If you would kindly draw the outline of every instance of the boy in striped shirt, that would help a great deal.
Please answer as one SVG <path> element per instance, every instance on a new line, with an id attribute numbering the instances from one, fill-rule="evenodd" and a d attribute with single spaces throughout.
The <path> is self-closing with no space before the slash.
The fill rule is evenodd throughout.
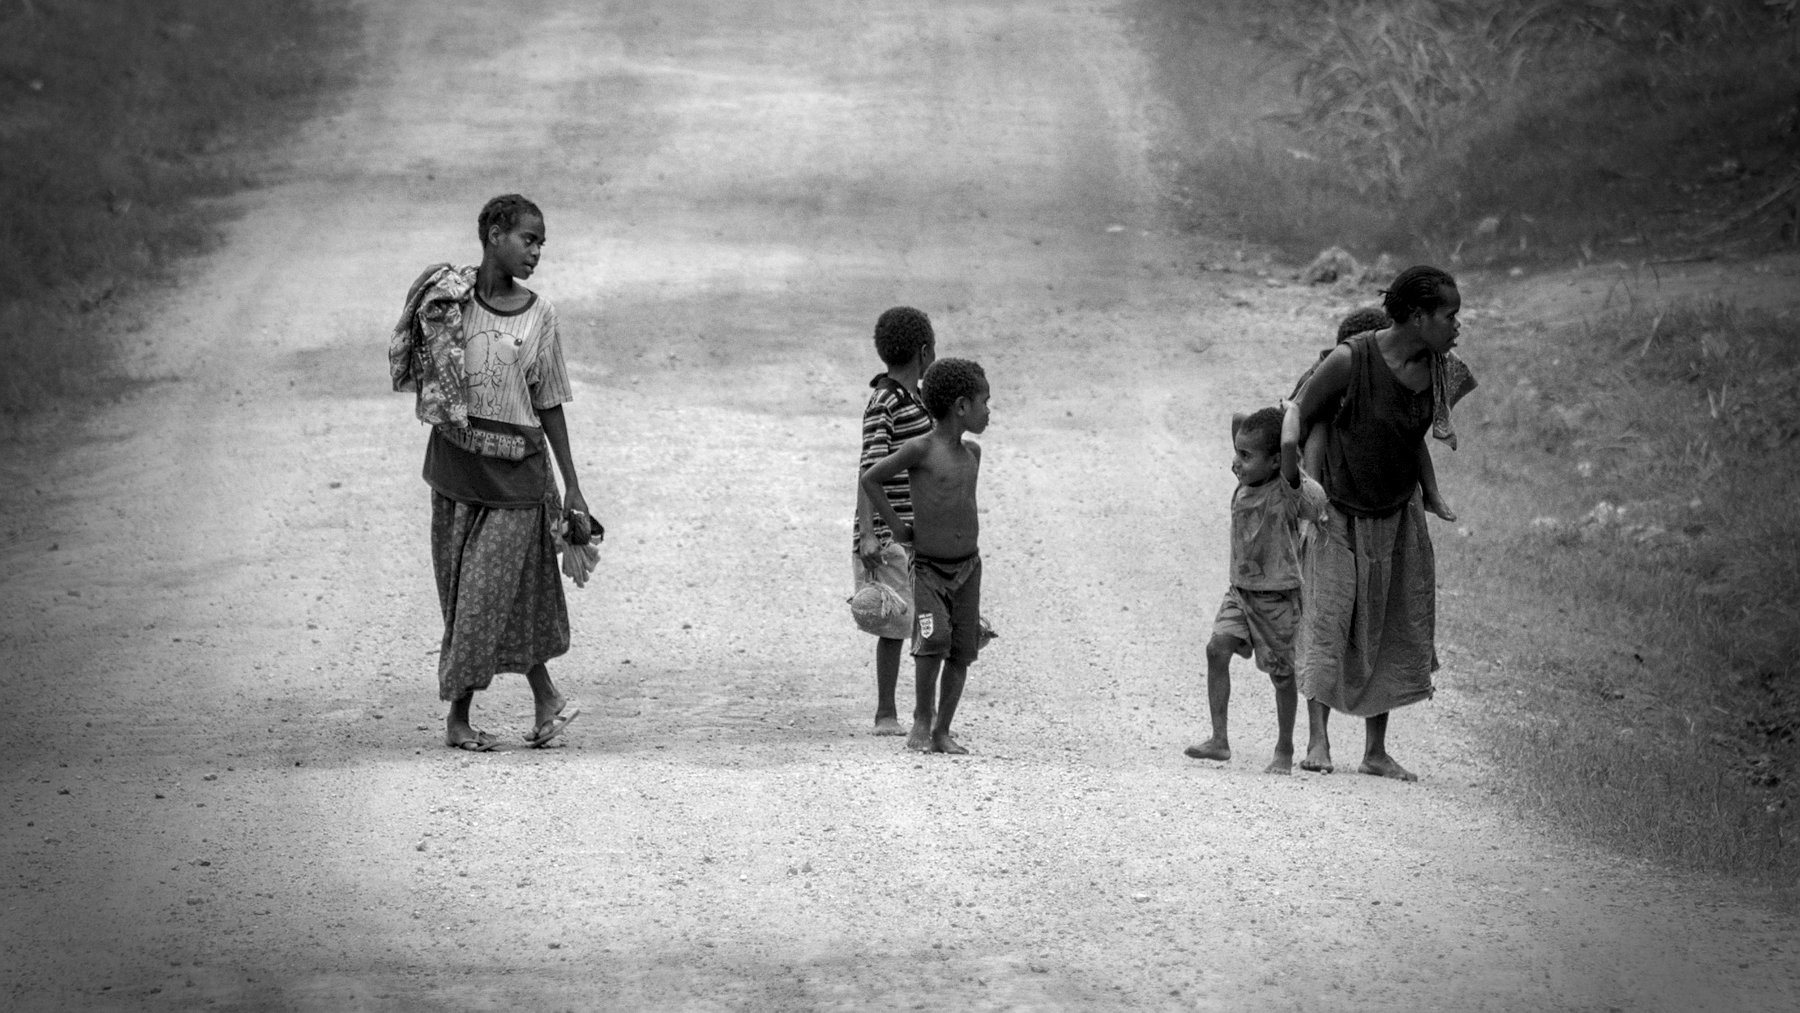
<path id="1" fill-rule="evenodd" d="M 920 401 L 918 387 L 922 374 L 935 358 L 935 334 L 926 313 L 903 305 L 881 313 L 874 330 L 874 346 L 886 369 L 870 381 L 871 392 L 863 416 L 852 568 L 855 591 L 873 583 L 886 584 L 904 603 L 912 603 L 910 551 L 896 539 L 885 521 L 875 511 L 859 480 L 864 471 L 910 439 L 930 432 L 933 422 Z M 890 625 L 867 630 L 877 636 L 876 655 L 877 707 L 873 729 L 876 735 L 899 735 L 905 733 L 897 718 L 895 693 L 904 641 L 911 629 L 910 608 L 906 614 L 894 616 Z M 903 523 L 911 524 L 913 514 L 908 473 L 902 471 L 882 484 L 894 512 Z"/>

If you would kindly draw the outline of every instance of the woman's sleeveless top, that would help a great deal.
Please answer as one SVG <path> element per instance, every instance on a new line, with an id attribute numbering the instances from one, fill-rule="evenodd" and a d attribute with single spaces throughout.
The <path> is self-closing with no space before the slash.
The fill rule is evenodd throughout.
<path id="1" fill-rule="evenodd" d="M 1346 514 L 1363 517 L 1384 517 L 1396 512 L 1410 500 L 1419 484 L 1418 450 L 1431 425 L 1433 401 L 1431 387 L 1415 392 L 1402 385 L 1384 361 L 1372 334 L 1363 334 L 1344 343 L 1351 351 L 1351 376 L 1337 412 L 1327 427 L 1323 485 L 1331 502 Z"/>

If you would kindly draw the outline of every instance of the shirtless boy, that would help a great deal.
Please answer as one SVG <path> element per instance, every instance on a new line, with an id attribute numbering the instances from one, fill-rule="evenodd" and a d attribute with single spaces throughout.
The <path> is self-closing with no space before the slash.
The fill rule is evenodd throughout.
<path id="1" fill-rule="evenodd" d="M 980 445 L 964 439 L 964 433 L 981 434 L 989 423 L 989 386 L 982 367 L 968 359 L 946 358 L 934 361 L 921 379 L 922 402 L 934 421 L 930 433 L 912 439 L 865 471 L 860 480 L 865 495 L 898 540 L 911 544 L 915 610 L 914 645 L 916 699 L 913 725 L 906 744 L 909 749 L 954 754 L 968 753 L 951 735 L 950 727 L 970 666 L 979 652 L 981 562 L 978 549 L 977 484 L 981 459 Z M 909 473 L 914 517 L 910 524 L 901 520 L 885 493 L 883 482 L 901 472 Z"/>

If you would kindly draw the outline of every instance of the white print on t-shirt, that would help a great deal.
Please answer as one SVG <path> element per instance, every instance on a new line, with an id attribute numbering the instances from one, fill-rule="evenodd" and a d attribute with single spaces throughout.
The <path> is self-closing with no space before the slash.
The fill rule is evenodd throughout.
<path id="1" fill-rule="evenodd" d="M 486 418 L 504 417 L 508 374 L 517 369 L 523 338 L 511 336 L 500 330 L 486 330 L 475 334 L 467 342 L 464 360 L 465 373 L 468 379 L 469 413 Z"/>

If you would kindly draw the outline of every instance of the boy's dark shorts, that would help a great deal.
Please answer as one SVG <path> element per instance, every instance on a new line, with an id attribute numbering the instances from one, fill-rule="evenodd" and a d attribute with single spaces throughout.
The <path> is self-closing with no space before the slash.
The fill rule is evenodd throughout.
<path id="1" fill-rule="evenodd" d="M 915 607 L 912 654 L 916 657 L 945 657 L 952 663 L 967 665 L 975 661 L 979 654 L 981 561 L 978 552 L 960 559 L 946 560 L 915 554 L 912 567 L 913 589 Z"/>
<path id="2" fill-rule="evenodd" d="M 1212 629 L 1213 636 L 1230 636 L 1240 641 L 1239 656 L 1250 657 L 1253 650 L 1257 667 L 1279 684 L 1291 681 L 1294 676 L 1294 644 L 1301 607 L 1301 590 L 1256 591 L 1232 586 L 1226 592 Z"/>

